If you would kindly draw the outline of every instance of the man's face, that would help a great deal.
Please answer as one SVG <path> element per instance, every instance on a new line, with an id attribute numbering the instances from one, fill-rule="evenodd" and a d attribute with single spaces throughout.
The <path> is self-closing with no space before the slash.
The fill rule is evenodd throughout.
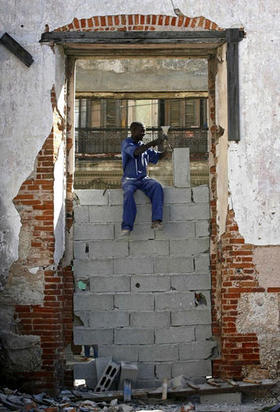
<path id="1" fill-rule="evenodd" d="M 133 138 L 138 141 L 143 139 L 143 138 L 145 135 L 145 126 L 143 125 L 139 125 L 135 130 L 134 135 L 133 133 Z"/>

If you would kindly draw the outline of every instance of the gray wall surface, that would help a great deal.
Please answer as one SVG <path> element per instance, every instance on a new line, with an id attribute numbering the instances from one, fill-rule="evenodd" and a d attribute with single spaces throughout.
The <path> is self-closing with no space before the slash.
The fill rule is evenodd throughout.
<path id="1" fill-rule="evenodd" d="M 74 344 L 85 345 L 99 344 L 99 356 L 112 356 L 115 361 L 132 361 L 138 363 L 139 373 L 137 387 L 153 386 L 160 383 L 163 379 L 183 375 L 197 378 L 202 376 L 211 375 L 211 355 L 216 344 L 211 338 L 211 319 L 208 222 L 209 216 L 209 192 L 207 186 L 181 188 L 165 187 L 164 230 L 156 232 L 150 228 L 151 208 L 149 201 L 142 192 L 137 191 L 135 196 L 138 210 L 135 227 L 128 240 L 117 241 L 122 217 L 122 191 L 117 189 L 107 191 L 103 197 L 103 190 L 77 190 L 78 201 L 75 210 L 74 243 L 74 271 L 76 286 L 76 292 L 74 296 L 74 312 L 84 325 L 74 327 Z M 78 283 L 81 279 L 87 286 L 87 290 L 79 290 Z M 194 293 L 203 293 L 202 301 L 196 302 Z"/>

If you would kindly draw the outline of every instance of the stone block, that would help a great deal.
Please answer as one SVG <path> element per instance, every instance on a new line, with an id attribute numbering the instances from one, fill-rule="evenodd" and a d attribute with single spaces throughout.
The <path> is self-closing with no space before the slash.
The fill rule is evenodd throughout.
<path id="1" fill-rule="evenodd" d="M 149 344 L 153 344 L 154 342 L 154 331 L 153 329 L 133 328 L 122 328 L 120 329 L 115 329 L 114 339 L 114 343 L 117 344 L 129 344 L 133 345 L 137 344 L 140 345 Z"/>
<path id="2" fill-rule="evenodd" d="M 167 344 L 164 344 L 160 345 L 144 345 L 140 347 L 139 348 L 139 361 L 149 362 L 150 361 L 155 361 L 153 362 L 162 361 L 174 361 L 178 360 L 178 345 Z"/>
<path id="3" fill-rule="evenodd" d="M 90 359 L 92 360 L 74 363 L 73 368 L 73 374 L 74 380 L 79 379 L 85 379 L 86 383 L 86 384 L 90 389 L 94 389 L 97 383 L 96 361 L 95 359 L 94 359 Z"/>
<path id="4" fill-rule="evenodd" d="M 196 256 L 202 253 L 208 252 L 209 250 L 209 238 L 202 238 L 198 239 L 176 240 L 171 240 L 170 243 L 170 256 Z"/>
<path id="5" fill-rule="evenodd" d="M 209 204 L 207 203 L 203 203 L 195 204 L 188 203 L 184 204 L 179 204 L 173 205 L 170 209 L 170 221 L 181 221 L 192 220 L 209 219 L 210 213 L 209 208 Z"/>
<path id="6" fill-rule="evenodd" d="M 184 290 L 188 291 L 195 290 L 209 290 L 211 287 L 211 279 L 210 274 L 196 274 L 194 275 L 189 274 L 185 275 L 175 275 L 171 276 L 171 285 L 172 289 L 180 291 L 184 291 Z"/>
<path id="7" fill-rule="evenodd" d="M 165 187 L 167 188 L 164 188 L 164 203 L 166 204 L 170 204 L 187 203 L 192 201 L 192 197 L 191 189 L 189 188 Z"/>
<path id="8" fill-rule="evenodd" d="M 171 324 L 172 326 L 191 325 L 209 325 L 211 322 L 211 309 L 209 306 L 208 308 L 204 310 L 196 309 L 184 311 L 171 312 Z"/>
<path id="9" fill-rule="evenodd" d="M 154 363 L 137 362 L 138 370 L 138 379 L 154 379 L 155 375 L 154 371 L 155 367 L 154 368 Z"/>
<path id="10" fill-rule="evenodd" d="M 96 360 L 96 367 L 97 381 L 99 381 L 104 372 L 107 365 L 112 361 L 112 357 L 110 356 L 108 357 L 97 357 Z"/>
<path id="11" fill-rule="evenodd" d="M 135 240 L 130 242 L 130 255 L 133 256 L 165 256 L 169 254 L 169 245 L 167 240 L 138 240 L 140 241 Z"/>
<path id="12" fill-rule="evenodd" d="M 113 361 L 112 361 L 107 364 L 107 365 L 94 390 L 96 392 L 104 392 L 108 391 L 111 387 L 113 383 L 117 378 L 118 374 L 119 374 L 120 366 L 119 364 Z"/>
<path id="13" fill-rule="evenodd" d="M 130 317 L 131 326 L 136 327 L 150 328 L 163 327 L 168 327 L 170 324 L 170 313 L 168 312 L 134 312 L 136 313 L 131 313 L 131 319 Z"/>
<path id="14" fill-rule="evenodd" d="M 104 239 L 113 240 L 114 238 L 114 225 L 112 224 L 97 224 L 87 222 L 87 223 L 74 224 L 74 240 L 106 240 Z"/>
<path id="15" fill-rule="evenodd" d="M 89 258 L 89 242 L 85 241 L 75 241 L 73 246 L 74 252 L 74 259 L 88 260 Z"/>
<path id="16" fill-rule="evenodd" d="M 194 268 L 193 263 L 193 259 L 189 257 L 162 257 L 160 258 L 155 260 L 154 265 L 154 272 L 157 273 L 184 273 L 193 272 Z"/>
<path id="17" fill-rule="evenodd" d="M 210 271 L 210 258 L 209 253 L 204 253 L 206 254 L 200 254 L 199 256 L 195 257 L 195 271 L 202 274 L 205 273 L 209 273 Z"/>
<path id="18" fill-rule="evenodd" d="M 168 223 L 165 223 L 162 230 L 158 231 L 155 232 L 156 239 L 176 240 L 177 239 L 193 239 L 195 236 L 195 223 L 193 222 L 172 222 Z"/>
<path id="19" fill-rule="evenodd" d="M 193 341 L 195 338 L 194 331 L 194 327 L 192 326 L 182 326 L 178 327 L 172 327 L 161 329 L 155 329 L 155 344 L 170 343 L 180 343 Z"/>
<path id="20" fill-rule="evenodd" d="M 89 207 L 89 218 L 90 222 L 101 223 L 112 223 L 121 222 L 122 220 L 122 207 L 120 206 L 93 206 Z"/>
<path id="21" fill-rule="evenodd" d="M 203 405 L 204 404 L 214 404 L 225 403 L 232 404 L 232 403 L 241 405 L 242 401 L 242 396 L 241 392 L 233 392 L 229 393 L 217 393 L 201 394 L 200 397 L 200 402 L 202 407 Z"/>
<path id="22" fill-rule="evenodd" d="M 175 376 L 183 375 L 187 378 L 193 378 L 209 376 L 212 374 L 211 360 L 199 360 L 195 361 L 185 361 L 177 362 L 173 363 L 172 368 L 172 377 L 177 377 Z"/>
<path id="23" fill-rule="evenodd" d="M 115 257 L 123 257 L 128 256 L 128 243 L 126 242 L 121 242 L 123 241 L 118 242 L 110 240 L 101 240 L 103 241 L 98 241 L 90 242 L 89 245 L 89 258 L 92 259 L 108 258 Z"/>
<path id="24" fill-rule="evenodd" d="M 138 373 L 138 368 L 136 363 L 132 363 L 121 361 L 121 369 L 119 383 L 119 389 L 122 389 L 125 380 L 129 380 L 132 384 L 133 387 L 136 381 Z"/>
<path id="25" fill-rule="evenodd" d="M 131 290 L 135 293 L 140 292 L 158 292 L 169 291 L 170 289 L 170 277 L 166 275 L 136 275 L 131 277 Z"/>
<path id="26" fill-rule="evenodd" d="M 151 257 L 144 257 L 146 258 L 138 257 L 130 257 L 126 258 L 118 258 L 114 259 L 114 273 L 119 274 L 148 274 L 153 273 L 153 258 Z"/>
<path id="27" fill-rule="evenodd" d="M 190 187 L 190 167 L 189 148 L 175 148 L 173 152 L 172 160 L 173 164 L 173 176 L 174 186 L 177 187 Z"/>
<path id="28" fill-rule="evenodd" d="M 107 193 L 106 191 L 104 195 L 104 190 L 92 189 L 86 190 L 88 189 L 85 189 L 81 190 L 75 190 L 75 194 L 76 194 L 79 200 L 79 202 L 81 206 L 88 205 L 95 205 L 93 206 L 102 205 L 108 205 L 108 198 L 109 200 L 108 191 Z"/>
<path id="29" fill-rule="evenodd" d="M 201 220 L 195 223 L 195 236 L 198 237 L 205 237 L 210 236 L 209 225 L 210 225 L 209 220 Z"/>
<path id="30" fill-rule="evenodd" d="M 94 292 L 126 292 L 130 291 L 130 277 L 128 276 L 96 276 L 90 278 L 90 290 Z"/>
<path id="31" fill-rule="evenodd" d="M 137 311 L 142 312 L 152 310 L 154 309 L 154 295 L 152 294 L 116 294 L 114 297 L 114 305 L 117 309 L 121 310 L 132 311 L 130 312 Z"/>
<path id="32" fill-rule="evenodd" d="M 195 337 L 196 341 L 202 341 L 208 339 L 210 339 L 212 336 L 212 331 L 211 324 L 207 325 L 196 325 L 195 328 Z"/>
<path id="33" fill-rule="evenodd" d="M 80 206 L 74 208 L 74 221 L 76 225 L 78 223 L 89 222 L 89 210 L 88 206 Z"/>
<path id="34" fill-rule="evenodd" d="M 138 360 L 138 358 L 139 346 L 135 345 L 108 345 L 104 344 L 104 345 L 100 344 L 98 348 L 99 352 L 99 356 L 112 356 L 113 360 L 117 362 L 124 361 L 132 362 Z"/>
<path id="35" fill-rule="evenodd" d="M 217 345 L 217 343 L 211 340 L 206 340 L 208 341 L 198 342 L 184 343 L 179 345 L 179 358 L 182 360 L 197 360 L 210 359 L 213 352 L 213 350 Z"/>
<path id="36" fill-rule="evenodd" d="M 162 381 L 165 379 L 170 379 L 171 377 L 171 373 L 172 363 L 169 363 L 163 362 L 155 365 L 155 374 L 157 378 L 161 381 Z"/>
<path id="37" fill-rule="evenodd" d="M 129 325 L 129 313 L 125 312 L 121 312 L 117 310 L 112 310 L 114 311 L 100 311 L 90 312 L 89 317 L 89 319 L 90 327 L 96 329 L 106 329 L 120 327 L 124 327 Z"/>
<path id="38" fill-rule="evenodd" d="M 201 185 L 192 188 L 193 197 L 193 201 L 196 203 L 207 202 L 209 203 L 209 187 L 206 185 Z"/>
<path id="39" fill-rule="evenodd" d="M 75 293 L 74 296 L 74 311 L 92 310 L 106 310 L 111 311 L 113 308 L 113 295 L 108 294 L 104 295 L 100 295 L 86 292 L 82 292 L 80 293 Z"/>
<path id="40" fill-rule="evenodd" d="M 86 328 L 79 326 L 73 328 L 74 344 L 77 345 L 82 345 L 107 344 L 109 345 L 113 343 L 113 329 L 108 329 L 98 330 Z"/>
<path id="41" fill-rule="evenodd" d="M 151 228 L 151 223 L 149 222 L 150 223 L 136 224 L 135 224 L 132 232 L 130 233 L 129 240 L 145 240 L 154 239 L 155 235 L 155 231 Z M 121 227 L 120 224 L 115 224 L 115 234 L 116 240 L 119 236 L 121 231 Z"/>
<path id="42" fill-rule="evenodd" d="M 155 294 L 155 306 L 156 310 L 167 310 L 171 311 L 178 310 L 187 310 L 193 308 L 194 302 L 194 293 L 187 292 L 183 293 L 175 292 L 173 292 L 169 293 Z"/>
<path id="43" fill-rule="evenodd" d="M 76 259 L 74 261 L 74 273 L 75 277 L 78 277 L 90 275 L 108 275 L 113 274 L 113 259 L 95 260 L 88 260 L 88 261 Z"/>

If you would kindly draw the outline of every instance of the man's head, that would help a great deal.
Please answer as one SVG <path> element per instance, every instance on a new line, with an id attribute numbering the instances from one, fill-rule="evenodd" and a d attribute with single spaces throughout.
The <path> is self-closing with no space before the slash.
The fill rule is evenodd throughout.
<path id="1" fill-rule="evenodd" d="M 132 122 L 130 126 L 131 136 L 133 140 L 137 141 L 142 140 L 145 134 L 145 126 L 140 122 Z"/>

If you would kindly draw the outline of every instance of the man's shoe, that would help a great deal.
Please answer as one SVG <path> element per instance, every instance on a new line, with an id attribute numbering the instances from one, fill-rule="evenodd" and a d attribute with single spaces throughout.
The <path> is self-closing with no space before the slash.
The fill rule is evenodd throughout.
<path id="1" fill-rule="evenodd" d="M 161 221 L 153 221 L 151 227 L 151 229 L 157 230 L 161 230 L 163 229 L 163 225 Z"/>
<path id="2" fill-rule="evenodd" d="M 121 230 L 121 231 L 117 239 L 118 240 L 126 239 L 129 238 L 130 234 L 130 230 L 128 229 L 125 229 Z"/>

